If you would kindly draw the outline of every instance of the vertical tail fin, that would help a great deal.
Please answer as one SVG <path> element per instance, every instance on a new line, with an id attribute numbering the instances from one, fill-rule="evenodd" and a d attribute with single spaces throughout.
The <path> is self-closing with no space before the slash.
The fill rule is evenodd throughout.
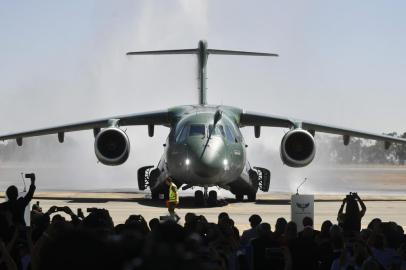
<path id="1" fill-rule="evenodd" d="M 239 51 L 228 50 L 208 49 L 206 41 L 200 40 L 198 44 L 198 48 L 192 49 L 166 50 L 145 51 L 129 52 L 128 51 L 127 55 L 153 55 L 176 54 L 197 54 L 199 63 L 199 105 L 207 105 L 207 89 L 206 85 L 207 73 L 207 68 L 206 70 L 208 56 L 209 54 L 232 55 L 255 56 L 278 56 L 278 54 L 266 53 L 255 52 Z"/>

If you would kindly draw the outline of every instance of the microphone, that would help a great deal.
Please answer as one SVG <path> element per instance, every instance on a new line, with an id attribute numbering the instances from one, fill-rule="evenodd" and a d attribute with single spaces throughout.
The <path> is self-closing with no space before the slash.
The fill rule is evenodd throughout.
<path id="1" fill-rule="evenodd" d="M 296 193 L 298 196 L 299 192 L 298 191 L 301 186 L 307 181 L 307 177 L 305 177 L 305 178 L 297 188 L 297 191 Z"/>

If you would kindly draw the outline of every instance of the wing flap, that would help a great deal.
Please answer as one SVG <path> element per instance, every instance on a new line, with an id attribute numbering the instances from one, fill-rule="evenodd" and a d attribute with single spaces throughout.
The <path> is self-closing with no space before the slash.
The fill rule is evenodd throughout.
<path id="1" fill-rule="evenodd" d="M 118 116 L 89 121 L 81 122 L 58 126 L 28 131 L 8 134 L 0 136 L 0 140 L 18 139 L 21 140 L 22 138 L 29 137 L 37 136 L 54 134 L 58 133 L 59 134 L 69 132 L 92 129 L 97 129 L 104 128 L 108 126 L 111 119 L 118 119 L 119 126 L 144 125 L 161 125 L 170 126 L 170 116 L 168 110 L 163 111 L 159 111 L 135 114 Z"/>
<path id="2" fill-rule="evenodd" d="M 240 116 L 240 125 L 241 127 L 246 126 L 260 126 L 281 127 L 291 128 L 295 123 L 290 119 L 286 117 L 274 115 L 270 115 L 258 113 L 250 112 L 243 112 Z"/>
<path id="3" fill-rule="evenodd" d="M 249 112 L 245 112 L 240 115 L 240 126 L 265 126 L 276 127 L 289 128 L 300 127 L 307 130 L 340 135 L 352 137 L 356 137 L 381 141 L 388 143 L 401 143 L 406 144 L 406 139 L 380 134 L 362 131 L 354 129 L 340 127 L 308 121 L 292 119 L 286 117 L 280 116 L 263 114 L 259 113 Z"/>
<path id="4" fill-rule="evenodd" d="M 354 129 L 350 129 L 322 124 L 304 121 L 302 121 L 302 128 L 308 130 L 314 130 L 320 132 L 340 135 L 353 137 L 357 137 L 367 139 L 382 141 L 393 143 L 406 143 L 406 139 L 376 133 L 366 132 Z"/>

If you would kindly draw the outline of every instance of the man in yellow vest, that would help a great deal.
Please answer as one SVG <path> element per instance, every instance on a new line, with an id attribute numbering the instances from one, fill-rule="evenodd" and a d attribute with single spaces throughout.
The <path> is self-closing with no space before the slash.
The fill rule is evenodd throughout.
<path id="1" fill-rule="evenodd" d="M 169 214 L 176 222 L 179 221 L 180 217 L 175 213 L 175 209 L 179 202 L 179 199 L 177 187 L 173 182 L 171 178 L 171 177 L 168 176 L 165 180 L 166 185 L 169 187 L 169 198 L 167 202 L 166 202 Z"/>

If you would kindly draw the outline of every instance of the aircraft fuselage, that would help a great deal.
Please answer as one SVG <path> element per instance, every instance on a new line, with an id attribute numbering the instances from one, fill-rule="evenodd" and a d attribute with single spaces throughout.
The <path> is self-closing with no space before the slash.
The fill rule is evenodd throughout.
<path id="1" fill-rule="evenodd" d="M 178 184 L 183 184 L 195 186 L 217 186 L 224 187 L 235 180 L 240 177 L 246 164 L 246 156 L 245 143 L 234 116 L 233 112 L 222 106 L 192 106 L 183 111 L 180 115 L 179 121 L 173 124 L 165 145 L 165 151 L 160 163 L 163 178 L 169 175 L 175 179 Z M 215 116 L 221 112 L 221 116 L 215 124 Z"/>

